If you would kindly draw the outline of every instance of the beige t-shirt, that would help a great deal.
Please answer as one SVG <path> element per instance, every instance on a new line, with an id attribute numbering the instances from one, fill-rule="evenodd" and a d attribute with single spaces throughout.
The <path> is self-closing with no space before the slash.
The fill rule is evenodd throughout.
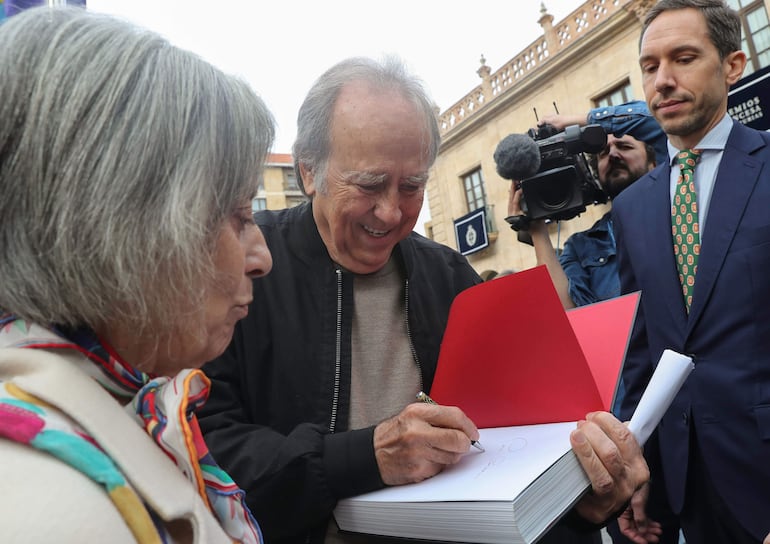
<path id="1" fill-rule="evenodd" d="M 415 397 L 421 386 L 421 377 L 413 356 L 407 332 L 405 305 L 404 282 L 395 263 L 392 258 L 384 268 L 374 274 L 354 277 L 354 314 L 352 328 L 352 353 L 351 378 L 350 429 L 357 429 L 376 424 L 398 413 L 408 404 L 415 401 Z"/>
<path id="2" fill-rule="evenodd" d="M 392 258 L 381 271 L 368 275 L 356 275 L 354 281 L 354 313 L 352 329 L 351 395 L 349 429 L 357 429 L 376 424 L 398 413 L 408 404 L 415 401 L 416 394 L 421 388 L 421 376 L 414 358 L 407 333 L 404 282 L 396 263 Z M 393 538 L 379 538 L 372 535 L 339 534 L 335 523 L 331 521 L 327 533 L 326 544 L 375 544 L 381 542 L 394 542 Z"/>

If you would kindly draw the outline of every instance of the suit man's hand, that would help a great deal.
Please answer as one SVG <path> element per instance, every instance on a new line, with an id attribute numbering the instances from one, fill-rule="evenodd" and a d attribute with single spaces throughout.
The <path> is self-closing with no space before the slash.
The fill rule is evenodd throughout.
<path id="1" fill-rule="evenodd" d="M 572 448 L 591 481 L 592 490 L 576 504 L 577 512 L 584 518 L 593 523 L 602 523 L 614 513 L 621 509 L 644 484 L 649 481 L 649 470 L 639 445 L 633 435 L 625 425 L 608 412 L 595 412 L 587 415 L 585 421 L 581 421 L 570 437 Z"/>
<path id="2" fill-rule="evenodd" d="M 646 506 L 649 494 L 649 484 L 644 484 L 633 496 L 629 505 L 618 519 L 618 526 L 623 534 L 630 540 L 638 544 L 654 543 L 659 542 L 662 532 L 662 528 L 661 524 L 647 517 L 646 512 Z"/>
<path id="3" fill-rule="evenodd" d="M 399 485 L 421 481 L 435 475 L 449 465 L 456 463 L 471 446 L 471 440 L 478 440 L 479 436 L 478 430 L 474 424 L 459 408 L 421 403 L 412 403 L 397 415 L 377 425 L 374 432 L 374 443 L 375 455 L 383 482 L 388 485 Z"/>

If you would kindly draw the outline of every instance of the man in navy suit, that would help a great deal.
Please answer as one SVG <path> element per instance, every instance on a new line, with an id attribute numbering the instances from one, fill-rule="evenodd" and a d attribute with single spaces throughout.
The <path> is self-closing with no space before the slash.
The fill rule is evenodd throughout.
<path id="1" fill-rule="evenodd" d="M 670 159 L 625 190 L 613 203 L 613 217 L 617 241 L 622 293 L 642 290 L 640 308 L 623 375 L 627 390 L 622 416 L 629 417 L 665 348 L 692 356 L 695 368 L 658 426 L 659 451 L 646 451 L 653 481 L 663 481 L 672 508 L 680 515 L 681 525 L 688 543 L 760 543 L 770 529 L 770 135 L 745 127 L 727 116 L 727 89 L 741 77 L 747 58 L 741 50 L 741 27 L 737 14 L 718 0 L 662 0 L 646 14 L 640 42 L 640 62 L 647 105 L 668 136 Z M 691 299 L 683 293 L 672 242 L 672 204 L 680 173 L 674 158 L 685 148 L 700 152 L 694 171 L 697 234 L 692 252 L 697 259 Z M 634 519 L 643 519 L 644 494 L 639 491 L 619 521 L 626 535 L 645 542 L 645 527 L 636 525 Z"/>

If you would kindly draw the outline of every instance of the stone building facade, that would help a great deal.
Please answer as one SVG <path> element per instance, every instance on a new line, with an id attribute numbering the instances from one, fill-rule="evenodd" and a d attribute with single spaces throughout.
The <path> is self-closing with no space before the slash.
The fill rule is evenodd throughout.
<path id="1" fill-rule="evenodd" d="M 589 0 L 556 25 L 543 6 L 539 21 L 544 34 L 494 73 L 482 58 L 478 73 L 482 83 L 440 115 L 442 144 L 428 184 L 427 198 L 432 220 L 424 225 L 427 236 L 451 247 L 458 248 L 453 221 L 482 206 L 486 207 L 490 246 L 468 256 L 470 263 L 483 276 L 491 271 L 520 270 L 535 266 L 534 248 L 521 242 L 505 221 L 510 183 L 497 174 L 493 154 L 500 140 L 512 133 L 525 133 L 536 124 L 536 118 L 557 112 L 565 114 L 585 113 L 593 107 L 618 104 L 633 99 L 644 99 L 638 59 L 638 43 L 642 19 L 655 0 Z M 744 49 L 753 61 L 746 73 L 770 65 L 770 24 L 767 17 L 769 0 L 729 0 L 729 4 L 741 13 L 744 24 Z M 549 225 L 554 246 L 560 248 L 571 233 L 587 229 L 610 208 L 606 205 L 590 205 L 579 217 Z"/>

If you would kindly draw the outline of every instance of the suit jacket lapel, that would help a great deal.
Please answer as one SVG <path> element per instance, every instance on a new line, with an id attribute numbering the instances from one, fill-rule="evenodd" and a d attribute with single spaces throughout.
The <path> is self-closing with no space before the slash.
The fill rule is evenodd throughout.
<path id="1" fill-rule="evenodd" d="M 734 122 L 718 171 L 708 210 L 708 221 L 703 236 L 688 326 L 688 334 L 692 331 L 703 312 L 712 293 L 716 281 L 756 183 L 763 163 L 748 154 L 765 145 L 763 140 L 757 135 L 737 122 Z"/>

